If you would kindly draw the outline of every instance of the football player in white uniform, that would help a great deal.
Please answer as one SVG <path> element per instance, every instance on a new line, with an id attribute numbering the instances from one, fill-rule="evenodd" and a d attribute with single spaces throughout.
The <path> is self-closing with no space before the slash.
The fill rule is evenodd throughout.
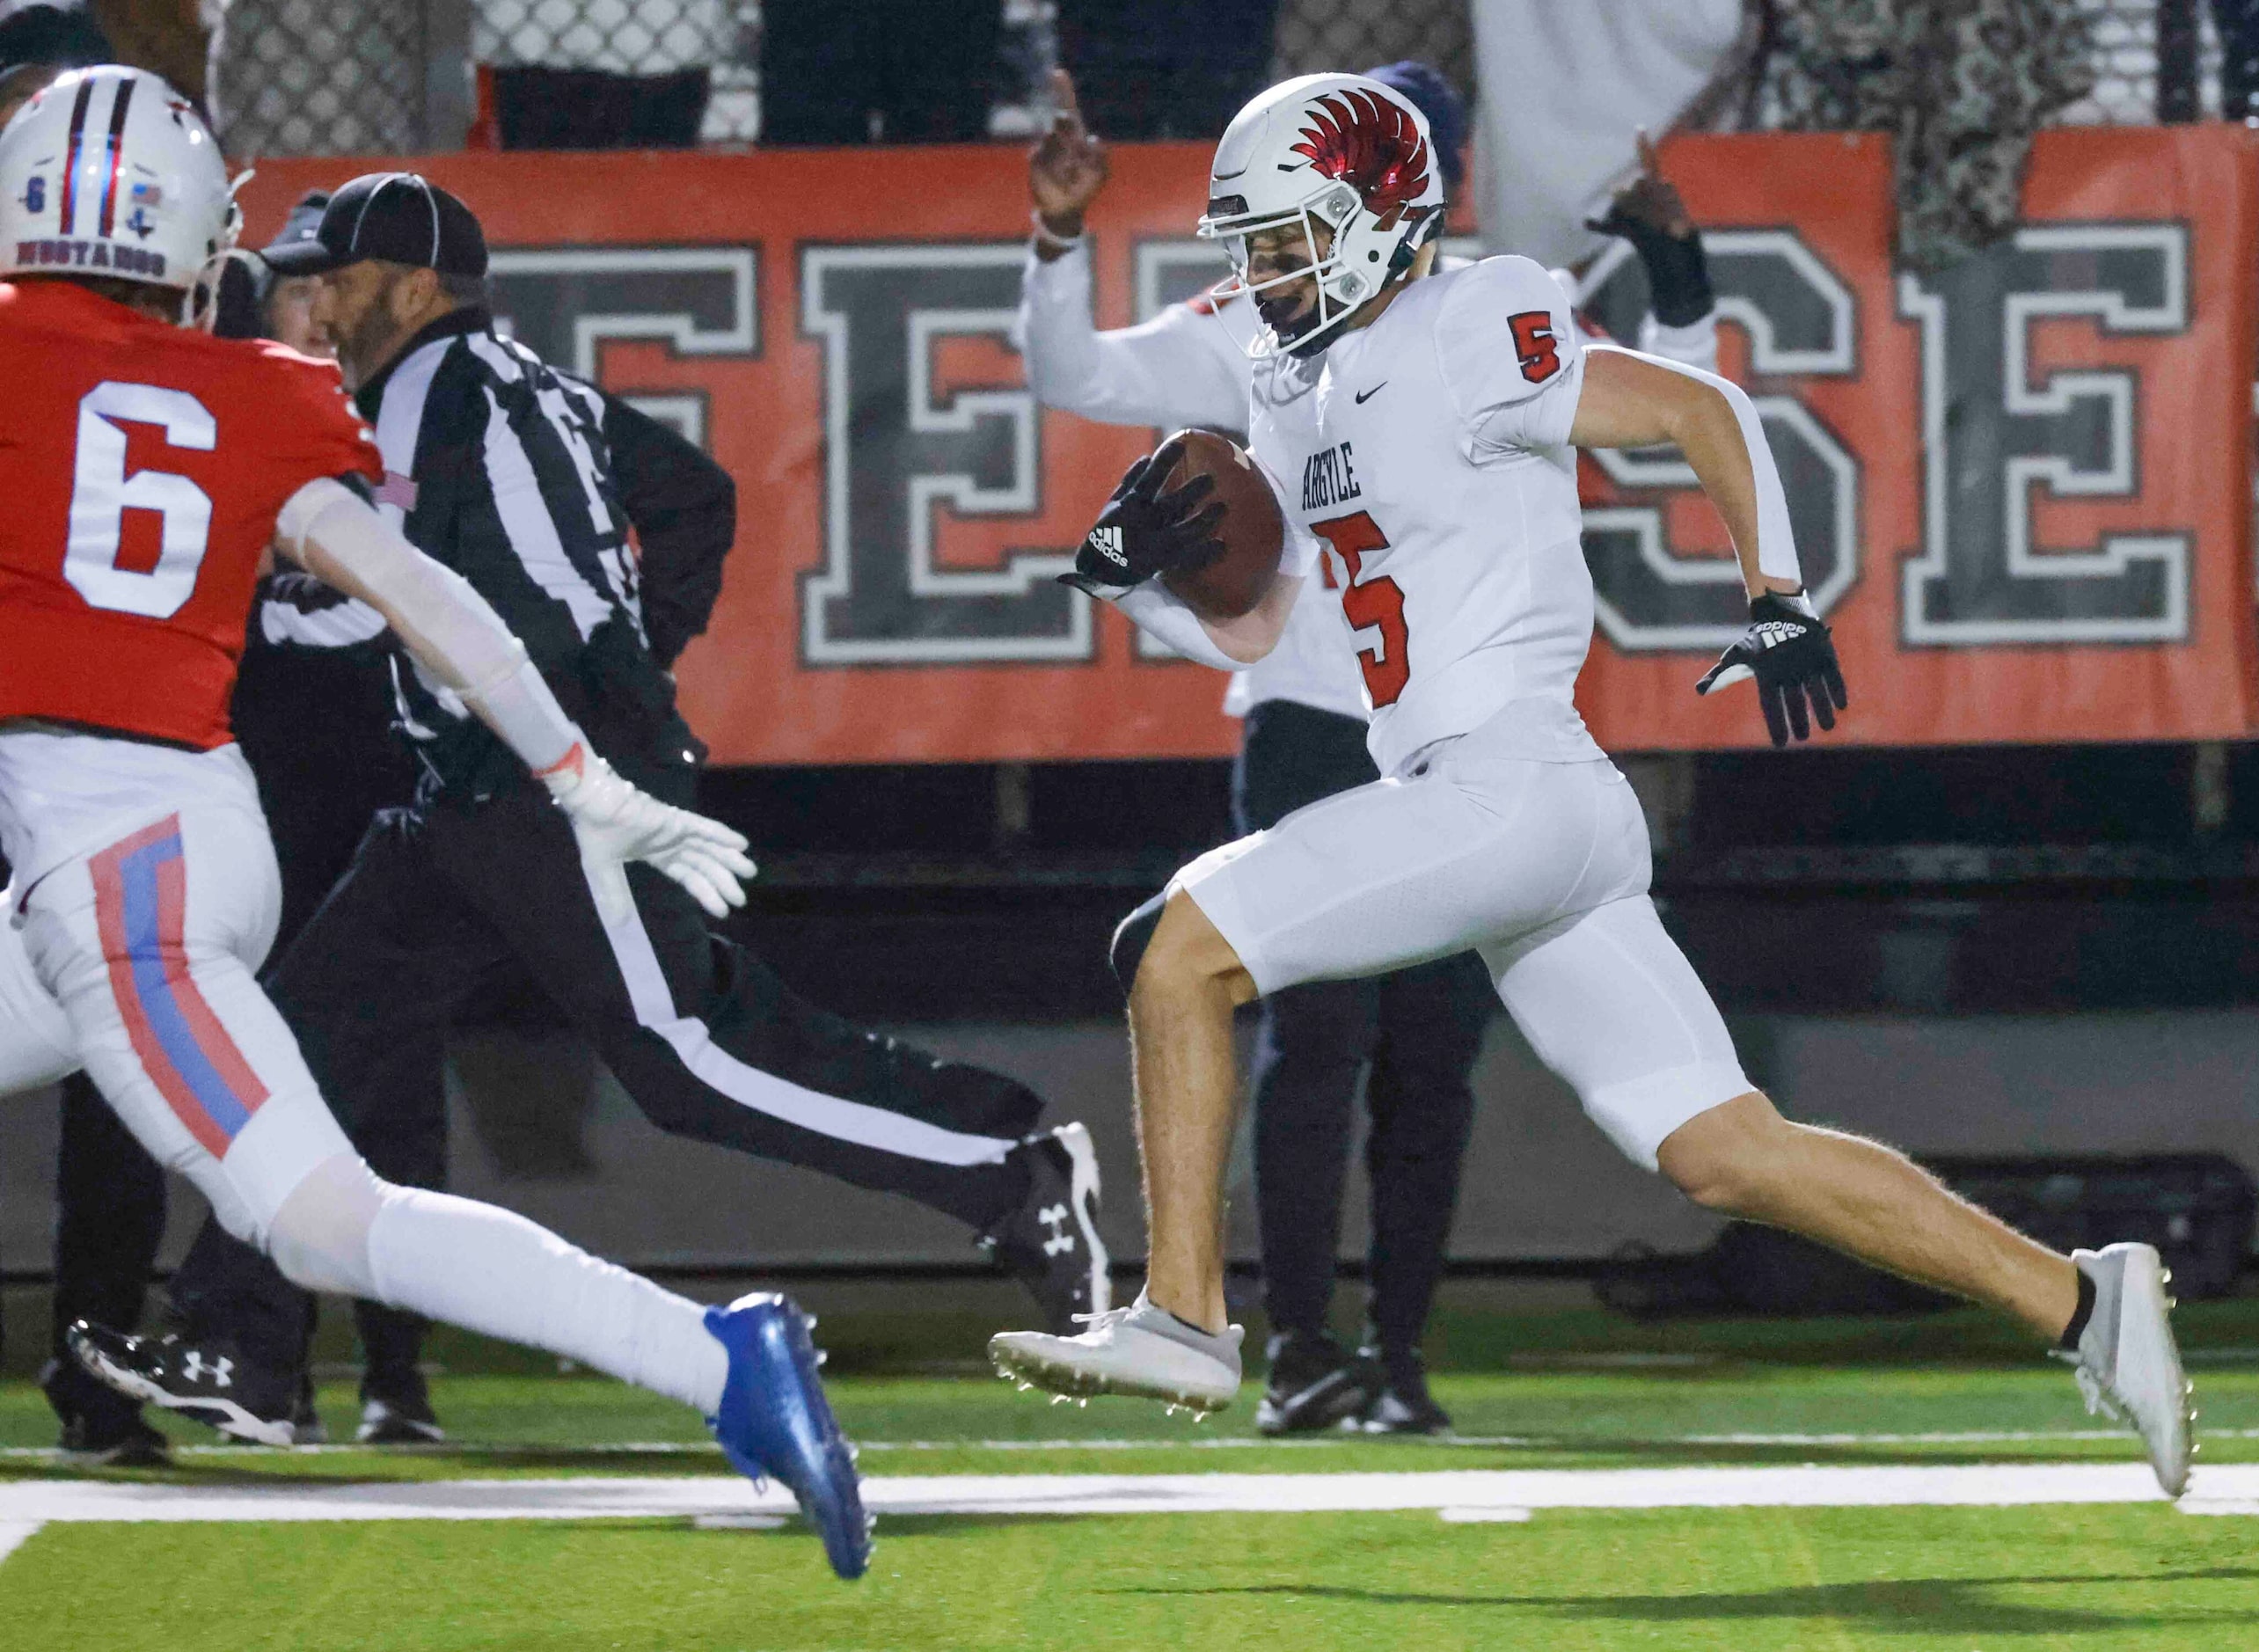
<path id="1" fill-rule="evenodd" d="M 1471 1078 L 1497 999 L 1480 956 L 1469 951 L 1368 980 L 1311 982 L 1266 997 L 1249 1081 L 1268 1372 L 1256 1426 L 1273 1435 L 1320 1429 L 1351 1419 L 1369 1432 L 1436 1433 L 1451 1423 L 1428 1391 L 1420 1346 L 1444 1261 L 1474 1106 Z M 1029 384 L 1044 404 L 1106 423 L 1247 430 L 1261 322 L 1245 295 L 1205 293 L 1128 329 L 1098 330 L 1083 217 L 1107 182 L 1106 150 L 1082 124 L 1071 77 L 1054 72 L 1055 121 L 1029 157 L 1034 230 L 1016 328 Z M 1365 747 L 1369 705 L 1337 598 L 1323 581 L 1307 581 L 1273 651 L 1230 679 L 1224 708 L 1246 724 L 1232 779 L 1233 820 L 1241 836 L 1272 826 L 1290 811 L 1379 778 Z M 1600 228 L 1632 239 L 1645 264 L 1653 303 L 1639 331 L 1642 348 L 1708 371 L 1717 366 L 1717 321 L 1700 236 L 1642 135 L 1641 176 L 1616 195 Z M 1359 1078 L 1363 1087 L 1372 1217 L 1365 1340 L 1353 1357 L 1327 1328 Z M 1369 71 L 1414 102 L 1427 119 L 1445 191 L 1456 189 L 1466 112 L 1442 77 L 1428 66 L 1404 62 Z M 1301 372 L 1265 375 L 1281 393 L 1309 393 L 1315 377 Z M 1437 268 L 1452 270 L 1471 260 L 1443 254 Z"/>
<path id="2" fill-rule="evenodd" d="M 1371 751 L 1384 777 L 1195 860 L 1116 934 L 1114 962 L 1128 990 L 1151 1240 L 1147 1290 L 1074 1338 L 1008 1332 L 991 1344 L 1001 1371 L 1059 1393 L 1128 1393 L 1207 1409 L 1227 1405 L 1239 1383 L 1239 1328 L 1227 1324 L 1221 1265 L 1222 1182 L 1238 1087 L 1231 1024 L 1235 1005 L 1298 982 L 1370 975 L 1474 947 L 1524 1036 L 1621 1149 L 1707 1207 L 1798 1232 L 1869 1262 L 2007 1312 L 2072 1359 L 2090 1405 L 2129 1412 L 2169 1494 L 2185 1488 L 2190 1448 L 2188 1400 L 2156 1252 L 2135 1244 L 2061 1256 L 1956 1196 L 1893 1150 L 1785 1120 L 1744 1077 L 1720 1014 L 1648 899 L 1649 845 L 1632 790 L 1584 729 L 1572 695 L 1593 625 L 1593 588 L 1580 551 L 1575 448 L 1677 445 L 1729 528 L 1752 607 L 1749 631 L 1696 685 L 1706 693 L 1752 678 L 1777 736 L 1830 727 L 1846 699 L 1827 632 L 1802 596 L 1785 498 L 1752 403 L 1730 383 L 1647 355 L 1580 342 L 1561 289 L 1538 265 L 1511 256 L 1430 275 L 1443 203 L 1422 118 L 1387 86 L 1332 74 L 1284 82 L 1248 104 L 1219 143 L 1202 232 L 1223 241 L 1261 318 L 1269 371 L 1312 374 L 1309 395 L 1257 398 L 1249 446 L 1282 493 L 1289 545 L 1267 596 L 1239 619 L 1205 621 L 1153 574 L 1212 559 L 1217 514 L 1198 481 L 1166 495 L 1141 460 L 1100 518 L 1119 557 L 1083 556 L 1077 576 L 1183 654 L 1234 670 L 1269 651 L 1321 553 L 1331 560 L 1372 706 Z"/>

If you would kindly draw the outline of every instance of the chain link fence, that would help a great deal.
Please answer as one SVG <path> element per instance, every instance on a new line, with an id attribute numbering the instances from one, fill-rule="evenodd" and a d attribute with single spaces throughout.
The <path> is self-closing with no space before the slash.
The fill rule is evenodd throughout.
<path id="1" fill-rule="evenodd" d="M 698 138 L 708 144 L 759 141 L 760 0 L 204 0 L 206 24 L 214 29 L 212 94 L 225 142 L 238 154 L 384 153 L 456 146 L 471 121 L 474 69 L 557 68 L 648 77 L 703 68 L 712 87 Z M 2259 11 L 2259 0 L 2059 0 L 2086 15 L 2099 73 L 2093 92 L 2057 118 L 2064 124 L 2124 124 L 2219 115 L 2224 53 L 2217 15 Z M 1465 92 L 1477 90 L 1468 0 L 1280 0 L 1274 26 L 1273 65 L 1283 75 L 1416 57 L 1434 63 Z M 998 0 L 1003 18 L 1001 88 L 989 123 L 991 135 L 1010 139 L 1033 132 L 1042 115 L 1044 76 L 1056 61 L 1054 0 Z"/>

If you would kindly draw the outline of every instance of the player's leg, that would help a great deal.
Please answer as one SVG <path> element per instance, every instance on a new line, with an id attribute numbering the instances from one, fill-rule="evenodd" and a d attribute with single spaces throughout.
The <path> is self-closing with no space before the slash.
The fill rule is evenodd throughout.
<path id="1" fill-rule="evenodd" d="M 1410 778 L 1363 786 L 1298 812 L 1272 830 L 1210 852 L 1181 872 L 1166 895 L 1126 922 L 1115 938 L 1115 971 L 1129 985 L 1133 1060 L 1151 1235 L 1147 1290 L 1126 1319 L 1075 1340 L 1013 1332 L 991 1341 L 1000 1370 L 1064 1392 L 1118 1391 L 1209 1407 L 1227 1403 L 1238 1383 L 1237 1329 L 1226 1327 L 1222 1284 L 1223 1175 L 1237 1094 L 1231 1018 L 1238 1003 L 1304 981 L 1376 975 L 1463 951 L 1480 936 L 1528 930 L 1559 911 L 1583 910 L 1645 883 L 1644 838 L 1627 784 L 1607 764 L 1558 764 L 1490 758 L 1480 753 L 1422 763 Z"/>
<path id="2" fill-rule="evenodd" d="M 1381 978 L 1379 1034 L 1367 1095 L 1371 1123 L 1365 1154 L 1371 1200 L 1368 1352 L 1380 1366 L 1384 1387 L 1366 1416 L 1367 1428 L 1393 1432 L 1433 1432 L 1451 1422 L 1427 1392 L 1421 1344 L 1444 1263 L 1474 1107 L 1472 1073 L 1498 1001 L 1486 967 L 1474 954 L 1463 954 Z"/>
<path id="3" fill-rule="evenodd" d="M 387 1181 L 415 1186 L 443 1180 L 443 1158 L 435 1174 L 429 1164 L 406 1163 L 386 1134 L 404 1114 L 421 1120 L 414 1138 L 428 1159 L 431 1108 L 442 1105 L 446 1028 L 454 1010 L 484 972 L 504 957 L 499 939 L 454 900 L 429 866 L 414 815 L 393 809 L 370 821 L 349 868 L 267 975 L 267 991 L 290 1027 L 324 1099 L 357 1150 L 368 1135 L 386 1161 L 378 1167 Z M 263 1250 L 208 1218 L 170 1287 L 187 1335 L 201 1344 L 229 1347 L 243 1375 L 238 1392 L 247 1407 L 262 1413 L 297 1412 L 314 1305 Z"/>
<path id="4" fill-rule="evenodd" d="M 716 1314 L 575 1248 L 515 1214 L 437 1193 L 388 1187 L 367 1171 L 323 1103 L 293 1038 L 251 973 L 272 932 L 276 884 L 260 822 L 247 809 L 172 815 L 46 877 L 32 899 L 27 947 L 40 976 L 69 1013 L 90 1074 L 152 1155 L 192 1179 L 230 1231 L 268 1249 L 291 1280 L 309 1289 L 369 1296 L 485 1334 L 563 1355 L 719 1416 L 721 1440 L 749 1473 L 766 1467 L 792 1484 L 825 1531 L 836 1566 L 859 1570 L 866 1534 L 844 1450 L 822 1401 L 803 1322 L 765 1298 L 735 1316 Z M 137 1363 L 134 1339 L 86 1338 L 81 1349 L 110 1376 L 142 1380 L 144 1398 L 164 1400 L 164 1363 Z"/>
<path id="5" fill-rule="evenodd" d="M 1036 1294 L 1055 1322 L 1108 1307 L 1107 1257 L 1096 1229 L 1098 1175 L 1086 1133 L 1078 1124 L 1034 1136 L 1044 1102 L 1028 1087 L 1001 1074 L 936 1056 L 823 1011 L 798 996 L 754 954 L 709 932 L 704 914 L 677 886 L 646 866 L 630 868 L 631 910 L 603 914 L 586 879 L 568 824 L 538 789 L 529 786 L 466 812 L 434 816 L 434 857 L 442 874 L 508 942 L 516 959 L 591 1042 L 638 1106 L 662 1129 L 915 1199 L 965 1222 Z"/>
<path id="6" fill-rule="evenodd" d="M 1867 1139 L 1786 1121 L 1742 1073 L 1722 1017 L 1644 895 L 1608 903 L 1484 950 L 1502 999 L 1539 1056 L 1574 1087 L 1587 1112 L 1630 1158 L 1663 1173 L 1705 1207 L 1792 1230 L 1875 1266 L 2001 1310 L 2077 1356 L 2088 1379 L 2135 1413 L 2167 1489 L 2178 1494 L 2189 1456 L 2184 1387 L 2152 1250 L 2129 1246 L 2071 1258 L 2054 1253 L 1955 1195 L 1899 1153 Z"/>

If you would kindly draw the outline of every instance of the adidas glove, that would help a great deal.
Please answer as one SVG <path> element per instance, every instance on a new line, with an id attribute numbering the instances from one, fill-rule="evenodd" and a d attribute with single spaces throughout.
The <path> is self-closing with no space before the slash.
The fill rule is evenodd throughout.
<path id="1" fill-rule="evenodd" d="M 1773 746 L 1809 739 L 1812 717 L 1824 731 L 1835 727 L 1835 712 L 1847 708 L 1847 694 L 1828 627 L 1819 619 L 1808 597 L 1802 593 L 1764 593 L 1751 601 L 1751 622 L 1741 638 L 1695 685 L 1700 695 L 1753 678 Z"/>
<path id="2" fill-rule="evenodd" d="M 744 837 L 722 823 L 657 800 L 624 779 L 601 757 L 577 744 L 565 761 L 539 776 L 571 822 L 602 917 L 617 922 L 634 910 L 625 867 L 634 860 L 648 863 L 685 889 L 710 916 L 720 919 L 745 903 L 742 882 L 756 874 Z"/>
<path id="3" fill-rule="evenodd" d="M 1220 501 L 1198 508 L 1213 489 L 1213 479 L 1203 473 L 1165 494 L 1160 489 L 1173 464 L 1157 464 L 1150 454 L 1131 463 L 1078 552 L 1074 572 L 1059 578 L 1093 596 L 1115 595 L 1165 572 L 1203 568 L 1224 554 L 1224 545 L 1213 536 L 1225 514 Z"/>

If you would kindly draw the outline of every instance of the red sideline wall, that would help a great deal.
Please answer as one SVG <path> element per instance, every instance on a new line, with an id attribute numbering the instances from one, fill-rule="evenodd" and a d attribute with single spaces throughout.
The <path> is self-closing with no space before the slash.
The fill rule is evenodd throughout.
<path id="1" fill-rule="evenodd" d="M 686 710 L 722 764 L 1222 755 L 1236 740 L 1212 672 L 1139 655 L 1127 625 L 1049 584 L 1122 468 L 1151 437 L 1034 408 L 1006 336 L 1026 219 L 1024 157 L 1012 147 L 753 154 L 447 155 L 416 164 L 473 205 L 497 251 L 501 294 L 523 336 L 695 428 L 741 484 L 740 536 L 713 630 L 684 658 Z M 1926 282 L 1893 270 L 1889 148 L 1880 138 L 1767 135 L 1680 141 L 1667 163 L 1711 237 L 1725 313 L 1725 367 L 1758 397 L 1788 474 L 1808 573 L 1836 628 L 1853 701 L 1837 742 L 1873 744 L 2234 737 L 2254 727 L 2250 449 L 2258 146 L 2241 128 L 2185 127 L 2046 133 L 2035 148 L 2023 227 L 2008 247 Z M 1586 461 L 1590 551 L 1605 616 L 1579 698 L 1602 742 L 1619 750 L 1759 745 L 1763 727 L 1746 696 L 1701 703 L 1689 691 L 1737 609 L 1716 518 L 1665 464 Z M 1093 229 L 1100 323 L 1120 325 L 1203 279 L 1188 228 L 1203 196 L 1205 149 L 1122 146 Z M 351 161 L 264 162 L 246 193 L 250 245 L 267 239 L 296 195 L 365 169 Z"/>

